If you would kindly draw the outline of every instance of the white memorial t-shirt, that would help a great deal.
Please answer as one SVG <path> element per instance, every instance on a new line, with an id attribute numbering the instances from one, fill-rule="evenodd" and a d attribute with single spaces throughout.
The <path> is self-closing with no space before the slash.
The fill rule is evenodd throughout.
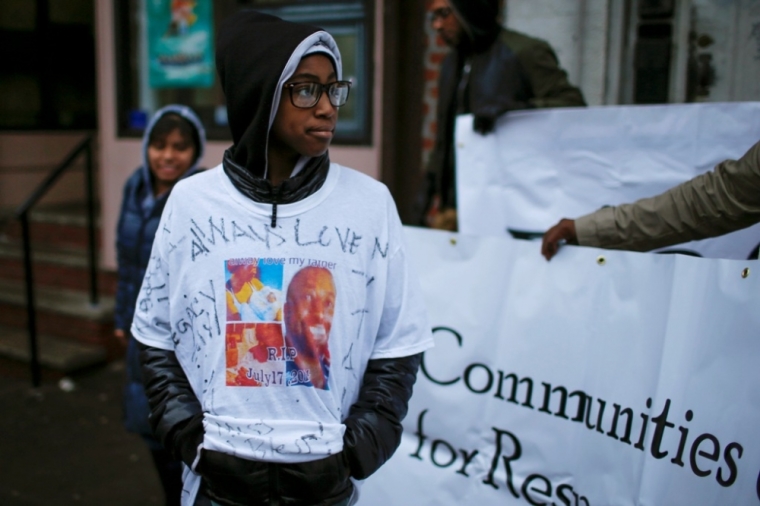
<path id="1" fill-rule="evenodd" d="M 299 202 L 277 206 L 276 228 L 271 227 L 272 204 L 255 203 L 236 190 L 220 166 L 178 183 L 167 202 L 138 300 L 132 331 L 137 340 L 148 346 L 174 351 L 204 411 L 204 447 L 248 459 L 276 462 L 300 462 L 320 459 L 342 450 L 343 421 L 357 398 L 367 360 L 411 356 L 432 347 L 432 338 L 422 297 L 415 278 L 409 273 L 402 240 L 402 227 L 393 201 L 385 185 L 353 170 L 332 163 L 326 180 L 318 191 Z"/>

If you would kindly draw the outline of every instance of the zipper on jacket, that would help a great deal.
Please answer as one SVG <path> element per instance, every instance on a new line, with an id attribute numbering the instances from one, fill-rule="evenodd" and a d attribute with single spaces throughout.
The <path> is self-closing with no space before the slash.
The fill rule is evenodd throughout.
<path id="1" fill-rule="evenodd" d="M 457 90 L 457 114 L 464 112 L 470 112 L 469 98 L 466 93 L 468 88 L 471 70 L 471 64 L 468 58 L 463 65 L 462 73 Z"/>
<path id="2" fill-rule="evenodd" d="M 278 464 L 270 462 L 268 466 L 269 468 L 269 486 L 270 506 L 280 506 L 280 501 L 279 490 L 280 486 L 279 481 Z"/>
<path id="3" fill-rule="evenodd" d="M 276 228 L 277 214 L 277 207 L 278 201 L 280 197 L 282 183 L 274 189 L 274 197 L 272 207 L 271 224 L 271 228 Z"/>

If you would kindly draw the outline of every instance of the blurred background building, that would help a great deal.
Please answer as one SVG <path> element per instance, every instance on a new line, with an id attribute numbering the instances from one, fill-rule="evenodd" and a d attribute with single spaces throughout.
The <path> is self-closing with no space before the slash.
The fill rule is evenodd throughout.
<path id="1" fill-rule="evenodd" d="M 140 136 L 147 120 L 157 108 L 172 102 L 193 106 L 205 124 L 210 140 L 202 166 L 215 167 L 230 142 L 222 93 L 213 68 L 207 67 L 220 21 L 240 8 L 256 7 L 289 18 L 322 26 L 335 36 L 344 54 L 346 75 L 355 82 L 349 104 L 342 112 L 338 135 L 331 149 L 331 158 L 386 182 L 395 196 L 403 219 L 412 220 L 415 193 L 434 137 L 438 69 L 446 50 L 425 19 L 425 0 L 3 0 L 0 4 L 0 206 L 3 229 L 0 248 L 0 339 L 11 333 L 3 329 L 24 327 L 18 232 L 9 213 L 24 201 L 39 183 L 86 135 L 93 135 L 99 224 L 98 257 L 102 297 L 99 311 L 86 310 L 89 328 L 56 314 L 55 303 L 84 288 L 81 232 L 83 188 L 80 158 L 58 182 L 34 212 L 35 280 L 41 287 L 43 332 L 70 334 L 93 345 L 104 346 L 111 355 L 108 301 L 113 292 L 115 228 L 124 180 L 141 162 Z M 580 87 L 590 105 L 744 101 L 760 100 L 760 0 L 505 0 L 502 17 L 506 26 L 545 39 L 553 46 L 572 83 Z M 157 48 L 167 36 L 183 34 L 192 24 L 200 35 L 196 52 L 166 58 Z M 185 9 L 192 17 L 181 20 L 171 18 L 171 9 Z M 173 72 L 189 62 L 197 64 L 194 73 Z M 157 57 L 167 67 L 162 75 L 154 74 Z"/>

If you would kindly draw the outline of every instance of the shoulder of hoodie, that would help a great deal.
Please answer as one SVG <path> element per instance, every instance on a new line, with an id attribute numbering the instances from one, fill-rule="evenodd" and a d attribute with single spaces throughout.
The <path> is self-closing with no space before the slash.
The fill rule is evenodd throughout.
<path id="1" fill-rule="evenodd" d="M 139 167 L 132 172 L 125 182 L 123 188 L 123 198 L 126 199 L 135 198 L 135 196 L 139 191 L 140 187 L 144 184 L 144 180 L 143 167 Z"/>
<path id="2" fill-rule="evenodd" d="M 140 166 L 131 173 L 127 179 L 124 184 L 125 189 L 128 188 L 133 188 L 139 185 L 143 180 L 143 172 L 144 170 L 142 166 Z"/>
<path id="3" fill-rule="evenodd" d="M 214 186 L 213 175 L 214 170 L 201 167 L 197 167 L 192 173 L 184 175 L 171 189 L 169 197 L 170 200 L 174 194 L 183 194 L 188 192 L 207 191 Z"/>
<path id="4" fill-rule="evenodd" d="M 357 170 L 331 161 L 331 170 L 340 170 L 340 178 L 338 182 L 338 186 L 343 185 L 350 185 L 350 190 L 358 192 L 365 193 L 369 196 L 382 197 L 390 197 L 390 192 L 385 184 L 368 175 Z"/>
<path id="5" fill-rule="evenodd" d="M 124 192 L 133 192 L 142 184 L 144 184 L 146 175 L 145 176 L 146 169 L 142 166 L 140 166 L 134 170 L 127 179 L 124 184 Z M 183 176 L 178 183 L 184 179 L 191 177 L 206 170 L 205 168 L 198 167 L 191 173 Z"/>
<path id="6" fill-rule="evenodd" d="M 506 28 L 502 28 L 498 40 L 505 44 L 514 52 L 518 54 L 537 49 L 551 49 L 549 43 L 542 39 L 538 38 L 513 30 Z"/>
<path id="7" fill-rule="evenodd" d="M 345 189 L 356 196 L 360 195 L 368 199 L 392 199 L 390 192 L 385 184 L 355 169 L 331 161 L 330 170 L 339 170 L 336 189 Z M 199 171 L 191 177 L 184 178 L 178 182 L 172 190 L 172 194 L 182 194 L 186 192 L 206 192 L 213 188 L 218 187 L 219 183 L 217 179 L 223 172 L 222 164 L 220 164 L 212 168 Z"/>

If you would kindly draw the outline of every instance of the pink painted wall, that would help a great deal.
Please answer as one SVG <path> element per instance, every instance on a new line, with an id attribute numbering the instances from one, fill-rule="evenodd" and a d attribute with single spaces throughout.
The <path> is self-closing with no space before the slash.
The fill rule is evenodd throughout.
<path id="1" fill-rule="evenodd" d="M 98 74 L 99 153 L 102 242 L 101 263 L 103 267 L 112 269 L 116 267 L 115 245 L 115 230 L 121 199 L 123 184 L 141 160 L 140 141 L 136 139 L 118 139 L 116 133 L 116 103 L 114 54 L 115 54 L 113 26 L 114 21 L 113 4 L 108 0 L 96 0 L 96 43 Z M 357 169 L 375 178 L 380 178 L 380 156 L 382 113 L 381 100 L 382 94 L 383 0 L 375 1 L 375 34 L 373 120 L 373 142 L 371 146 L 351 147 L 334 147 L 329 150 L 332 161 Z M 220 163 L 224 150 L 229 146 L 229 142 L 209 142 L 201 166 L 214 167 Z"/>
<path id="2" fill-rule="evenodd" d="M 86 136 L 88 132 L 68 132 L 64 133 L 50 132 L 5 132 L 0 137 L 0 209 L 16 208 L 25 201 L 34 189 L 67 154 Z M 80 156 L 75 162 L 76 171 L 69 169 L 40 201 L 41 204 L 65 203 L 85 199 L 84 182 L 84 156 Z"/>

